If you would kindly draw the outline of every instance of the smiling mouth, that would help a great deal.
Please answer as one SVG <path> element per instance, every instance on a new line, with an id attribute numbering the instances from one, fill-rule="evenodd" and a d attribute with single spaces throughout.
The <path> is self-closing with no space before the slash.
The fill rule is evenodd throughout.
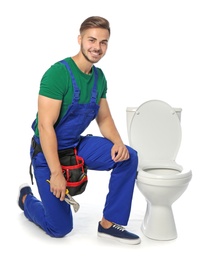
<path id="1" fill-rule="evenodd" d="M 102 52 L 100 51 L 99 51 L 94 50 L 90 51 L 90 54 L 93 56 L 97 57 L 101 56 Z"/>
<path id="2" fill-rule="evenodd" d="M 94 57 L 100 57 L 100 53 L 98 52 L 90 52 L 90 54 Z"/>

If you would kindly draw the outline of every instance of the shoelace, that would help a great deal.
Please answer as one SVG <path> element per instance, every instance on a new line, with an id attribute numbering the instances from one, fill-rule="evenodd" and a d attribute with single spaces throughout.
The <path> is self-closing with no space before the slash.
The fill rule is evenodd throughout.
<path id="1" fill-rule="evenodd" d="M 115 228 L 122 232 L 125 231 L 125 228 L 120 225 L 116 224 L 113 224 L 113 228 Z"/>

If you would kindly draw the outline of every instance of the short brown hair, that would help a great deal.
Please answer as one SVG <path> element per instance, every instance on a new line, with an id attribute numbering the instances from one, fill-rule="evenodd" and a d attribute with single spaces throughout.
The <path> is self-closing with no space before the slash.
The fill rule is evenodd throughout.
<path id="1" fill-rule="evenodd" d="M 88 29 L 93 28 L 98 28 L 107 29 L 110 35 L 110 26 L 108 20 L 105 19 L 105 18 L 98 16 L 92 16 L 90 17 L 85 20 L 84 21 L 81 25 L 80 28 L 80 34 L 82 34 L 82 32 Z"/>

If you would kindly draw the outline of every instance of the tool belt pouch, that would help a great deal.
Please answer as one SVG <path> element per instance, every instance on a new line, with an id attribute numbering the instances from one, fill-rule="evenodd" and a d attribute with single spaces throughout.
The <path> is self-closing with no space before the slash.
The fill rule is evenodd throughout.
<path id="1" fill-rule="evenodd" d="M 67 189 L 69 190 L 69 194 L 72 196 L 78 195 L 84 192 L 87 185 L 88 180 L 87 173 L 87 168 L 84 163 L 84 159 L 81 157 L 77 155 L 77 151 L 75 147 L 74 149 L 68 149 L 59 151 L 59 157 L 61 164 L 63 174 L 67 182 Z"/>

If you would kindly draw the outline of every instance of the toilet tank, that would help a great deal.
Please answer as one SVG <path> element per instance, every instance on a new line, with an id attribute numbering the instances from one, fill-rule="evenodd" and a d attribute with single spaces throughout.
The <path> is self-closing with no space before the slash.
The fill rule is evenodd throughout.
<path id="1" fill-rule="evenodd" d="M 130 128 L 132 120 L 133 117 L 138 107 L 127 107 L 126 110 L 126 118 L 127 128 L 127 132 L 128 136 L 129 144 L 131 143 L 130 140 Z M 174 108 L 175 111 L 181 123 L 181 115 L 182 109 L 180 108 Z"/>

